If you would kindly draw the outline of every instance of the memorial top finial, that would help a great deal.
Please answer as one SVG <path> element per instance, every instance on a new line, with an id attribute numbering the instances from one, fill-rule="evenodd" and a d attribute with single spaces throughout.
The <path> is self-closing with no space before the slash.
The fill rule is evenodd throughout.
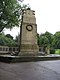
<path id="1" fill-rule="evenodd" d="M 35 15 L 35 11 L 33 10 L 30 9 L 32 8 L 26 8 L 28 9 L 24 10 L 24 16 L 34 17 L 33 16 Z"/>
<path id="2" fill-rule="evenodd" d="M 31 10 L 31 8 L 27 8 L 27 10 Z"/>

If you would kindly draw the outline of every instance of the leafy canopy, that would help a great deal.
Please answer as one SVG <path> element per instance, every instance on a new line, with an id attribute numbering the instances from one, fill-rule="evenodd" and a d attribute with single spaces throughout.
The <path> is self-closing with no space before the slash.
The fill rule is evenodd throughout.
<path id="1" fill-rule="evenodd" d="M 56 49 L 60 49 L 60 31 L 59 31 L 55 33 L 54 36 L 52 43 L 52 46 Z"/>
<path id="2" fill-rule="evenodd" d="M 11 28 L 17 26 L 19 26 L 20 18 L 21 13 L 21 9 L 24 7 L 27 7 L 23 5 L 22 7 L 21 4 L 22 3 L 19 4 L 18 0 L 4 0 L 0 0 L 0 32 L 5 28 Z M 19 1 L 22 2 L 24 0 L 19 0 Z"/>
<path id="3" fill-rule="evenodd" d="M 4 33 L 0 33 L 0 45 L 3 46 L 12 46 L 10 47 L 15 46 L 19 45 L 16 43 L 18 42 L 14 42 L 16 41 L 6 36 L 5 35 Z M 11 37 L 12 37 L 12 36 L 11 35 Z"/>

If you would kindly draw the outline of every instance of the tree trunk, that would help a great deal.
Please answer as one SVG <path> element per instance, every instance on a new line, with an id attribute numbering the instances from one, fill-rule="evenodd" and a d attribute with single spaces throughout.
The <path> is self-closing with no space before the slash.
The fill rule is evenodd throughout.
<path id="1" fill-rule="evenodd" d="M 5 27 L 1 27 L 3 28 L 0 28 L 0 32 L 2 32 Z"/>

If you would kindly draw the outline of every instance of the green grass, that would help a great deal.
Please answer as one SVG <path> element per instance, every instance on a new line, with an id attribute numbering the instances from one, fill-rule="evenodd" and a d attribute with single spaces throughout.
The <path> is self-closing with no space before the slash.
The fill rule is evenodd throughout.
<path id="1" fill-rule="evenodd" d="M 60 49 L 55 49 L 55 54 L 60 54 Z"/>

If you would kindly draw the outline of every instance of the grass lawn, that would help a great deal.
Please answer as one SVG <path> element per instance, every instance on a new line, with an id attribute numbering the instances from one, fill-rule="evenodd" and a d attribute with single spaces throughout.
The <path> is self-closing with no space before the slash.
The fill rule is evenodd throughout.
<path id="1" fill-rule="evenodd" d="M 60 49 L 55 49 L 55 54 L 60 54 Z"/>

